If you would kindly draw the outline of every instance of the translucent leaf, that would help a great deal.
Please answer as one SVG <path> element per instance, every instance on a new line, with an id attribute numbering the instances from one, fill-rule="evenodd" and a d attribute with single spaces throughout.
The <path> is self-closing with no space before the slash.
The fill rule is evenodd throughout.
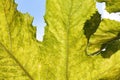
<path id="1" fill-rule="evenodd" d="M 119 79 L 120 70 L 120 66 L 119 62 L 120 62 L 119 42 L 120 22 L 113 21 L 109 20 L 101 20 L 100 14 L 96 11 L 95 4 L 94 0 L 47 0 L 46 5 L 46 9 L 45 20 L 47 24 L 45 28 L 45 33 L 44 38 L 42 42 L 37 41 L 35 37 L 36 37 L 36 27 L 32 26 L 32 22 L 33 18 L 28 15 L 30 14 L 22 14 L 16 10 L 16 5 L 13 0 L 4 0 L 0 2 L 0 80 L 97 80 L 104 79 L 108 80 L 112 79 L 114 80 Z M 109 40 L 114 42 L 108 45 L 106 50 L 98 55 L 90 56 L 86 55 L 86 46 L 88 53 L 91 53 L 101 49 L 103 43 L 104 44 L 109 43 Z"/>

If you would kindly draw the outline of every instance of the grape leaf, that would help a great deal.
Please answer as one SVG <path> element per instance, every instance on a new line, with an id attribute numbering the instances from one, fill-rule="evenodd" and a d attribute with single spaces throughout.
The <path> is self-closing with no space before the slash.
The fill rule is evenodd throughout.
<path id="1" fill-rule="evenodd" d="M 94 0 L 47 0 L 46 3 L 46 7 L 45 22 L 46 20 L 45 34 L 42 42 L 36 40 L 36 29 L 32 24 L 33 18 L 27 14 L 23 14 L 18 11 L 17 12 L 16 5 L 13 0 L 2 0 L 4 1 L 0 1 L 0 80 L 101 80 L 99 79 L 114 80 L 119 79 L 120 69 L 119 58 L 120 56 L 119 47 L 115 47 L 113 46 L 119 46 L 119 41 L 115 41 L 116 44 L 110 44 L 110 46 L 107 51 L 103 54 L 95 56 L 90 56 L 86 55 L 86 47 L 88 47 L 88 51 L 93 52 L 97 50 L 105 43 L 118 35 L 120 31 L 119 24 L 120 26 L 120 22 L 105 19 L 101 21 L 101 19 L 100 15 L 97 11 L 95 5 L 96 4 Z M 111 53 L 113 54 L 106 58 L 107 53 Z M 116 51 L 111 52 L 111 49 L 114 47 L 115 50 Z M 87 44 L 89 40 L 90 45 L 88 46 Z"/>

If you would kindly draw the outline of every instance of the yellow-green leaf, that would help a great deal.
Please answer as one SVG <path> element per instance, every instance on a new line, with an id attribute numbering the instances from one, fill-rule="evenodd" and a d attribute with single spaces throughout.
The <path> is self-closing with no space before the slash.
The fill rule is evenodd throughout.
<path id="1" fill-rule="evenodd" d="M 119 41 L 119 37 L 120 27 L 119 29 L 120 22 L 105 19 L 101 21 L 101 19 L 100 15 L 97 11 L 95 5 L 95 1 L 93 0 L 47 0 L 46 3 L 46 7 L 45 22 L 46 20 L 45 34 L 42 42 L 36 40 L 36 29 L 32 24 L 33 18 L 27 14 L 23 14 L 17 11 L 16 6 L 16 5 L 13 0 L 3 0 L 1 1 L 0 2 L 0 80 L 101 80 L 99 79 L 114 80 L 119 79 L 120 70 L 120 66 L 119 61 L 120 63 Z M 98 55 L 90 56 L 86 55 L 87 52 L 91 53 L 97 51 L 95 50 L 99 50 L 104 43 L 110 43 L 107 41 L 111 40 L 117 37 L 118 39 L 114 41 L 113 41 L 104 53 Z M 108 54 L 110 53 L 111 55 Z"/>

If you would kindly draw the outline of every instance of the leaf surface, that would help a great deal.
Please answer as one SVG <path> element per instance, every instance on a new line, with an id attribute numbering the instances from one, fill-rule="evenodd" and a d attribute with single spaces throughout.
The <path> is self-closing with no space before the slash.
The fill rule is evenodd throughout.
<path id="1" fill-rule="evenodd" d="M 29 80 L 35 77 L 38 78 L 34 75 L 37 75 L 38 76 L 36 71 L 39 71 L 39 63 L 38 59 L 39 53 L 38 55 L 39 50 L 38 47 L 39 47 L 38 43 L 35 38 L 35 27 L 32 27 L 32 18 L 27 14 L 22 14 L 16 10 L 16 6 L 14 2 L 14 0 L 3 0 L 5 1 L 0 1 L 0 64 L 1 62 L 0 69 L 0 79 L 11 80 Z"/>
<path id="2" fill-rule="evenodd" d="M 90 56 L 86 55 L 86 47 L 88 47 L 88 52 L 92 53 L 100 49 L 102 45 L 103 44 L 110 40 L 119 36 L 120 29 L 119 24 L 120 26 L 120 22 L 109 20 L 107 19 L 101 20 L 100 14 L 98 13 L 96 9 L 94 0 L 47 0 L 46 3 L 46 9 L 45 20 L 47 24 L 45 28 L 45 33 L 44 38 L 42 42 L 37 41 L 35 38 L 36 33 L 35 35 L 36 30 L 34 26 L 32 26 L 32 17 L 29 16 L 29 14 L 23 14 L 17 11 L 16 9 L 16 5 L 13 0 L 5 0 L 0 2 L 0 58 L 0 79 L 9 80 L 94 80 L 107 79 L 105 80 L 119 79 L 120 70 L 120 66 L 119 62 L 120 62 L 119 56 L 120 58 L 119 45 L 119 40 L 113 41 L 114 43 L 108 44 L 110 45 L 104 53 L 100 55 L 94 56 Z M 111 55 L 108 54 L 110 53 Z M 108 74 L 111 73 L 110 75 Z"/>

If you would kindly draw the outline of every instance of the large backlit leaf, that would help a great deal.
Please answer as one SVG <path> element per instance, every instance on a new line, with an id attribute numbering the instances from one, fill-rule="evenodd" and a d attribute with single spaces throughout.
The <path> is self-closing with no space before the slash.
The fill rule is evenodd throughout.
<path id="1" fill-rule="evenodd" d="M 22 14 L 16 10 L 16 6 L 13 0 L 2 0 L 4 1 L 0 1 L 0 79 L 11 80 L 28 80 L 35 77 L 36 79 L 40 76 L 37 75 L 39 73 L 36 71 L 39 71 L 39 53 L 39 46 L 37 42 L 36 43 L 35 34 L 35 27 L 32 27 L 32 18 L 27 14 Z M 36 75 L 38 76 L 37 78 Z"/>
<path id="2" fill-rule="evenodd" d="M 35 38 L 35 31 L 36 33 L 35 27 L 32 26 L 32 21 L 33 19 L 27 14 L 23 14 L 19 12 L 16 10 L 16 6 L 14 2 L 14 0 L 4 0 L 0 1 L 0 80 L 101 80 L 99 79 L 114 80 L 119 79 L 120 69 L 120 59 L 119 44 L 119 40 L 113 41 L 101 55 L 89 56 L 85 54 L 90 54 L 94 52 L 95 52 L 101 48 L 102 44 L 109 43 L 108 41 L 113 39 L 117 37 L 119 37 L 120 27 L 119 29 L 120 22 L 105 19 L 101 21 L 101 18 L 95 7 L 95 1 L 93 0 L 47 0 L 46 5 L 46 9 L 45 20 L 47 24 L 45 28 L 45 33 L 44 38 L 42 42 L 37 41 Z M 86 51 L 86 46 L 87 48 L 88 53 Z"/>

